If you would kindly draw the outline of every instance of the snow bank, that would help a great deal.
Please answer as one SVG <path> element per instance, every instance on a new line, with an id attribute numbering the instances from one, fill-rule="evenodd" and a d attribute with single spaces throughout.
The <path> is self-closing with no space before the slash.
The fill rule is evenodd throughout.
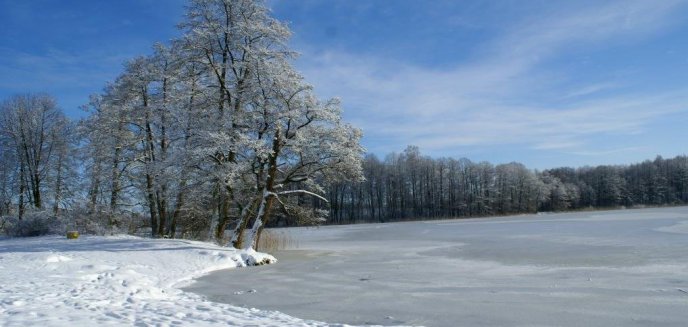
<path id="1" fill-rule="evenodd" d="M 207 301 L 199 296 L 178 290 L 194 278 L 214 270 L 277 262 L 273 256 L 253 251 L 239 251 L 200 242 L 181 240 L 146 239 L 129 236 L 100 237 L 88 236 L 73 240 L 55 236 L 49 237 L 0 239 L 0 326 L 79 326 L 112 325 L 154 326 L 184 325 L 202 326 L 225 325 L 296 326 L 325 326 L 326 324 L 293 318 L 282 313 L 243 308 Z"/>

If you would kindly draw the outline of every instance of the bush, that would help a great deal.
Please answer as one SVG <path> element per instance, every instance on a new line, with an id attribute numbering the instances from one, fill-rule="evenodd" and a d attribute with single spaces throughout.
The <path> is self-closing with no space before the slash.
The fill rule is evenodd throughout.
<path id="1" fill-rule="evenodd" d="M 69 230 L 79 231 L 80 234 L 93 235 L 102 235 L 116 233 L 126 232 L 126 230 L 122 231 L 116 226 L 109 227 L 109 220 L 107 214 L 102 213 L 98 208 L 94 212 L 83 206 L 75 206 L 75 207 L 65 210 L 60 213 L 60 218 Z"/>
<path id="2" fill-rule="evenodd" d="M 115 225 L 110 227 L 110 220 L 107 214 L 100 211 L 92 212 L 85 207 L 81 206 L 77 206 L 68 210 L 61 210 L 56 218 L 52 211 L 28 211 L 21 220 L 14 216 L 4 216 L 0 217 L 0 234 L 4 234 L 11 237 L 25 237 L 47 235 L 64 235 L 68 231 L 77 231 L 81 234 L 88 235 L 101 235 L 117 233 L 128 233 L 133 234 L 141 228 L 133 222 L 140 221 L 133 215 L 120 215 L 113 219 Z"/>
<path id="3" fill-rule="evenodd" d="M 62 220 L 56 218 L 50 213 L 46 211 L 35 211 L 31 212 L 27 212 L 21 221 L 18 217 L 10 216 L 6 216 L 2 217 L 2 232 L 8 236 L 15 237 L 26 237 L 39 236 L 53 234 L 64 234 L 66 230 L 66 226 Z"/>

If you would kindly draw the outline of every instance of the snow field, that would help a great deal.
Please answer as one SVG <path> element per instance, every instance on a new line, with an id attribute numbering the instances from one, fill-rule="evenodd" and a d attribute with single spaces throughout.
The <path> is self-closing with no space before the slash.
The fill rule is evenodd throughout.
<path id="1" fill-rule="evenodd" d="M 194 278 L 215 270 L 240 267 L 261 262 L 275 262 L 275 257 L 253 251 L 239 251 L 200 242 L 180 240 L 146 239 L 128 236 L 97 237 L 84 236 L 74 241 L 63 237 L 51 236 L 32 238 L 17 238 L 0 240 L 0 326 L 7 326 L 101 326 L 247 326 L 324 326 L 324 323 L 300 320 L 280 313 L 210 302 L 199 296 L 178 290 Z"/>

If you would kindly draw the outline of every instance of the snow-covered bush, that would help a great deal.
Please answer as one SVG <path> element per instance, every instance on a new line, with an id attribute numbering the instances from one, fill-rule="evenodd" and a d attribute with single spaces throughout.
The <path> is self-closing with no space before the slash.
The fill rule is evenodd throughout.
<path id="1" fill-rule="evenodd" d="M 92 208 L 82 205 L 78 205 L 60 212 L 59 217 L 67 230 L 75 230 L 82 234 L 95 235 L 128 234 L 142 236 L 147 236 L 150 232 L 145 223 L 146 219 L 137 214 L 129 212 L 120 212 L 113 215 L 109 213 L 107 209 L 98 207 Z"/>
<path id="2" fill-rule="evenodd" d="M 114 226 L 110 227 L 107 215 L 103 214 L 98 210 L 90 210 L 83 206 L 76 206 L 60 213 L 60 218 L 69 230 L 75 230 L 82 234 L 97 235 L 102 235 L 114 233 L 118 233 L 120 231 Z"/>
<path id="3" fill-rule="evenodd" d="M 178 218 L 176 223 L 174 237 L 181 238 L 205 241 L 209 240 L 209 232 L 211 229 L 212 220 L 207 218 L 206 207 L 190 203 L 184 206 L 182 213 Z"/>
<path id="4" fill-rule="evenodd" d="M 26 213 L 24 217 L 21 220 L 14 216 L 3 216 L 0 224 L 2 227 L 2 232 L 8 236 L 17 237 L 25 237 L 38 236 L 52 234 L 61 234 L 67 231 L 63 221 L 52 216 L 52 214 L 46 211 L 34 211 Z"/>
<path id="5" fill-rule="evenodd" d="M 67 210 L 60 210 L 56 217 L 52 211 L 28 211 L 21 220 L 13 215 L 0 217 L 0 233 L 12 237 L 25 237 L 47 235 L 63 235 L 68 231 L 77 231 L 81 234 L 94 235 L 122 234 L 143 235 L 147 230 L 143 229 L 142 218 L 133 214 L 119 214 L 111 219 L 105 210 L 90 210 L 83 206 L 76 206 Z"/>

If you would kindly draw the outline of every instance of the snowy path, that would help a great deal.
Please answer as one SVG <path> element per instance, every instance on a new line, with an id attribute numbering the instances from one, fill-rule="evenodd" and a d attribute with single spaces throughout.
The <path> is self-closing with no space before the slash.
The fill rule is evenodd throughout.
<path id="1" fill-rule="evenodd" d="M 243 266 L 248 254 L 204 243 L 180 240 L 152 240 L 125 236 L 105 237 L 82 237 L 74 241 L 55 236 L 49 237 L 0 239 L 0 326 L 205 326 L 324 326 L 325 324 L 293 318 L 284 314 L 209 302 L 196 295 L 178 290 L 193 278 L 214 270 Z M 261 260 L 266 257 L 254 252 L 250 258 Z"/>
<path id="2" fill-rule="evenodd" d="M 388 325 L 398 324 L 442 326 L 686 326 L 688 301 L 688 207 L 673 208 L 573 213 L 496 218 L 322 227 L 318 229 L 285 229 L 299 244 L 299 249 L 275 254 L 281 259 L 279 264 L 232 272 L 231 276 L 217 272 L 205 276 L 186 289 L 207 296 L 210 300 L 279 311 L 303 318 L 354 324 L 374 323 Z M 242 292 L 249 280 L 257 292 Z"/>

